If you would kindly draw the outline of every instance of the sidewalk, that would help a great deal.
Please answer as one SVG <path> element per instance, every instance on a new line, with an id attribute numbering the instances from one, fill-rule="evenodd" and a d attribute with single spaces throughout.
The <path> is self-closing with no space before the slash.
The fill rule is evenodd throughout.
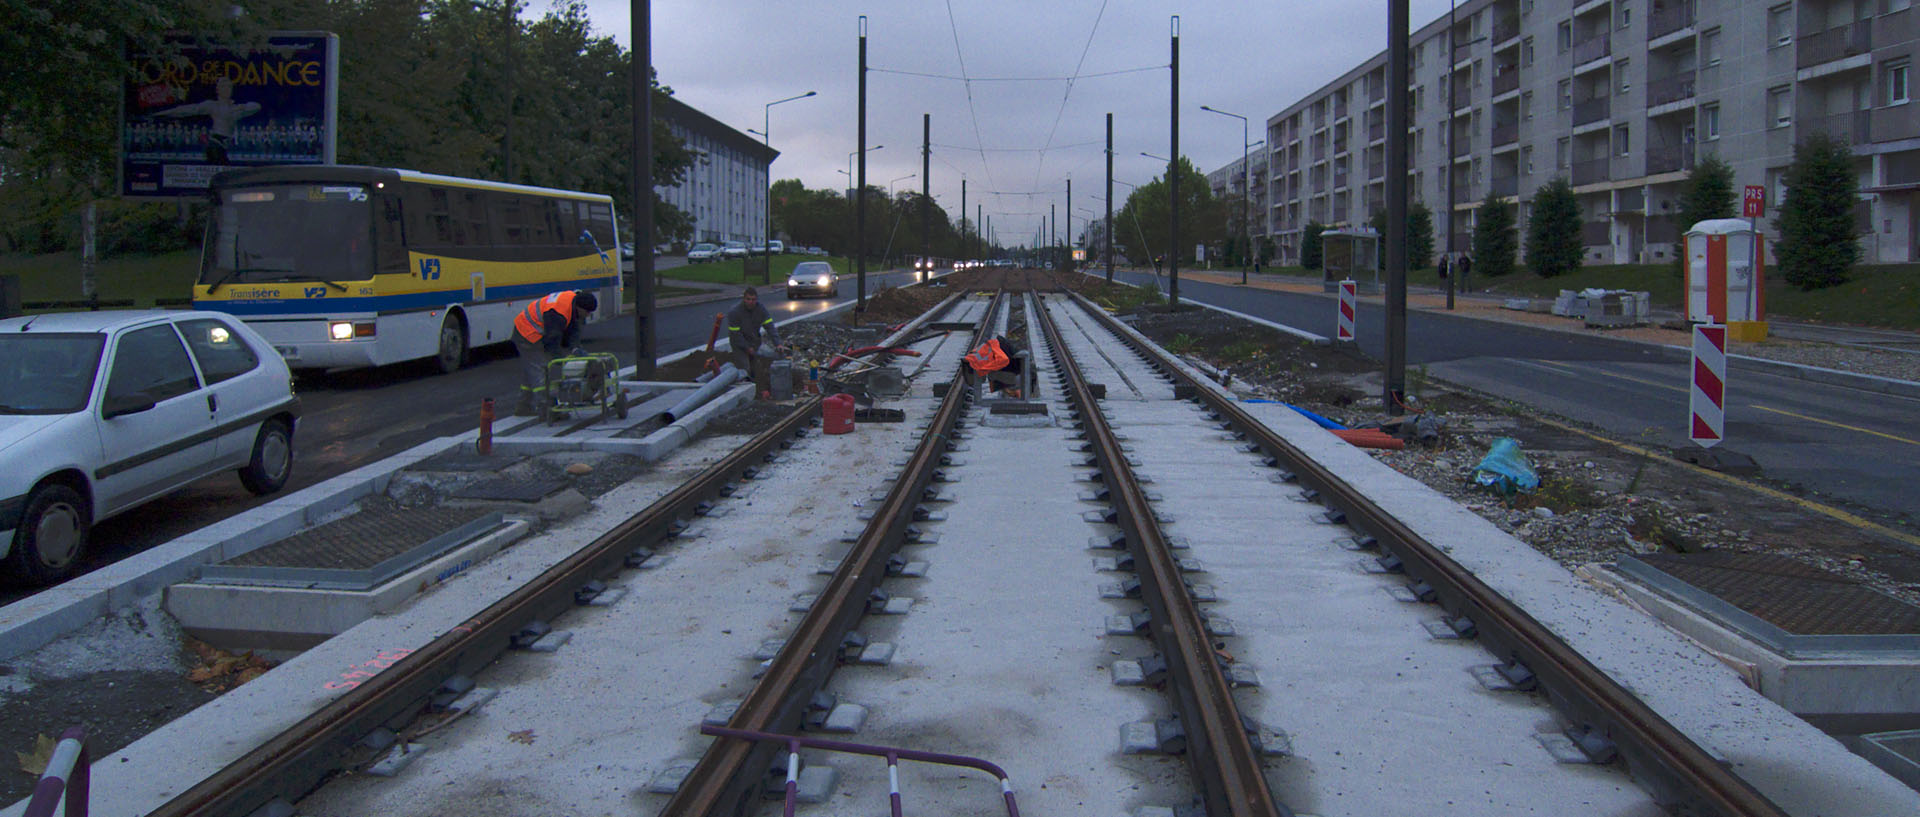
<path id="1" fill-rule="evenodd" d="M 1794 376 L 1877 391 L 1920 396 L 1920 333 L 1885 329 L 1865 329 L 1772 320 L 1770 338 L 1760 343 L 1729 342 L 1729 354 L 1777 372 L 1792 366 Z M 1654 325 L 1611 329 L 1586 327 L 1580 319 L 1509 309 L 1503 306 L 1510 296 L 1482 293 L 1456 293 L 1452 315 L 1680 349 L 1691 347 L 1690 331 Z M 1250 288 L 1334 297 L 1324 292 L 1319 278 L 1262 272 L 1248 276 Z M 1445 291 L 1427 287 L 1409 287 L 1408 309 L 1447 313 Z M 1185 279 L 1239 287 L 1240 272 L 1181 270 Z M 1363 301 L 1384 303 L 1384 295 L 1361 295 Z M 1676 313 L 1656 311 L 1656 320 L 1679 317 Z M 1827 370 L 1831 375 L 1803 370 Z M 1764 366 L 1771 362 L 1786 366 Z"/>

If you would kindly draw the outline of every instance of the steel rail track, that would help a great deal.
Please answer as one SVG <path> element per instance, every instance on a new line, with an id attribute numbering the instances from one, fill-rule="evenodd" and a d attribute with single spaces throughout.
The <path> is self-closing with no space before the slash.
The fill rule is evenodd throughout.
<path id="1" fill-rule="evenodd" d="M 1187 386 L 1214 412 L 1297 477 L 1301 484 L 1318 492 L 1330 509 L 1343 512 L 1350 527 L 1374 538 L 1379 546 L 1399 559 L 1407 576 L 1434 589 L 1437 601 L 1450 615 L 1466 619 L 1489 652 L 1518 666 L 1517 677 L 1534 678 L 1565 716 L 1614 747 L 1655 799 L 1689 814 L 1719 817 L 1786 817 L 1786 812 L 1540 622 L 1484 582 L 1400 520 L 1278 435 L 1087 299 L 1074 294 L 1075 301 L 1158 369 Z"/>
<path id="2" fill-rule="evenodd" d="M 1202 615 L 1148 501 L 1095 397 L 1043 303 L 1033 314 L 1056 353 L 1056 361 L 1111 496 L 1139 577 L 1142 597 L 1150 610 L 1150 631 L 1168 667 L 1168 693 L 1185 728 L 1188 761 L 1207 814 L 1217 817 L 1276 817 L 1292 813 L 1276 799 L 1265 778 L 1259 751 L 1250 737 Z"/>
<path id="3" fill-rule="evenodd" d="M 728 728 L 761 732 L 791 732 L 800 726 L 814 693 L 824 687 L 841 658 L 843 645 L 866 608 L 866 601 L 886 574 L 886 562 L 904 540 L 917 508 L 951 444 L 951 433 L 970 394 L 956 367 L 955 380 L 899 478 L 810 608 L 727 724 Z M 717 738 L 683 780 L 660 814 L 664 817 L 741 817 L 762 797 L 765 780 L 779 747 L 733 738 Z M 1007 299 L 1004 291 L 996 294 L 968 349 L 983 343 Z"/>
<path id="4" fill-rule="evenodd" d="M 779 422 L 633 516 L 487 608 L 306 717 L 256 749 L 186 790 L 151 813 L 155 817 L 246 817 L 276 799 L 294 800 L 312 790 L 327 776 L 363 754 L 355 745 L 374 730 L 406 723 L 421 713 L 424 704 L 454 676 L 474 674 L 510 648 L 515 637 L 533 622 L 546 622 L 576 605 L 576 593 L 590 582 L 621 570 L 631 553 L 670 537 L 676 524 L 697 514 L 697 506 L 722 495 L 723 488 L 757 466 L 819 413 L 819 397 L 805 400 Z"/>

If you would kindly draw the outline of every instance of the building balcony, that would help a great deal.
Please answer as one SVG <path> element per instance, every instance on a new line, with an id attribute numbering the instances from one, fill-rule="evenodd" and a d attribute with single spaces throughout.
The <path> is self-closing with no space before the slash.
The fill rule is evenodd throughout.
<path id="1" fill-rule="evenodd" d="M 1695 9 L 1692 2 L 1681 2 L 1672 7 L 1653 11 L 1647 18 L 1648 30 L 1648 37 L 1650 41 L 1686 28 L 1695 23 Z"/>
<path id="2" fill-rule="evenodd" d="M 1451 157 L 1455 159 L 1463 158 L 1471 155 L 1473 139 L 1470 134 L 1463 134 L 1455 138 L 1451 146 Z"/>
<path id="3" fill-rule="evenodd" d="M 1694 97 L 1697 77 L 1693 72 L 1685 73 L 1649 81 L 1647 88 L 1647 106 L 1653 107 Z"/>
<path id="4" fill-rule="evenodd" d="M 1369 124 L 1367 131 L 1368 139 L 1369 143 L 1378 142 L 1384 140 L 1384 123 L 1376 121 Z"/>
<path id="5" fill-rule="evenodd" d="M 1582 244 L 1586 246 L 1603 246 L 1611 243 L 1610 232 L 1610 223 L 1605 221 L 1582 222 L 1581 235 Z"/>
<path id="6" fill-rule="evenodd" d="M 1576 127 L 1608 119 L 1610 115 L 1610 97 L 1604 96 L 1581 101 L 1575 103 L 1572 110 L 1572 124 Z"/>
<path id="7" fill-rule="evenodd" d="M 1519 176 L 1514 174 L 1505 176 L 1495 176 L 1490 179 L 1490 193 L 1495 196 L 1504 197 L 1517 196 Z"/>
<path id="8" fill-rule="evenodd" d="M 1498 18 L 1493 24 L 1492 43 L 1498 45 L 1519 36 L 1521 29 L 1520 18 L 1513 16 Z"/>
<path id="9" fill-rule="evenodd" d="M 1865 144 L 1871 141 L 1872 111 L 1860 110 L 1822 117 L 1803 119 L 1797 125 L 1797 138 L 1803 140 L 1814 133 L 1825 132 L 1844 145 L 1851 146 Z"/>
<path id="10" fill-rule="evenodd" d="M 1369 181 L 1381 180 L 1384 176 L 1386 162 L 1382 161 L 1369 161 L 1366 166 L 1367 177 Z"/>
<path id="11" fill-rule="evenodd" d="M 1672 147 L 1660 147 L 1646 150 L 1646 175 L 1683 171 L 1689 171 L 1694 167 L 1695 161 L 1694 153 L 1690 148 Z"/>
<path id="12" fill-rule="evenodd" d="M 1813 34 L 1799 37 L 1796 46 L 1796 68 L 1805 68 L 1871 52 L 1871 20 L 1861 20 Z"/>
<path id="13" fill-rule="evenodd" d="M 1604 33 L 1575 43 L 1572 50 L 1574 65 L 1578 66 L 1611 56 L 1611 40 L 1609 35 Z"/>
<path id="14" fill-rule="evenodd" d="M 1498 147 L 1517 142 L 1519 129 L 1518 122 L 1494 125 L 1491 131 L 1491 146 Z"/>
<path id="15" fill-rule="evenodd" d="M 1511 68 L 1494 76 L 1491 86 L 1493 96 L 1497 96 L 1517 90 L 1519 85 L 1519 70 Z"/>
<path id="16" fill-rule="evenodd" d="M 1575 186 L 1581 186 L 1611 179 L 1611 159 L 1607 157 L 1602 158 L 1585 161 L 1573 162 L 1571 168 L 1571 184 Z"/>

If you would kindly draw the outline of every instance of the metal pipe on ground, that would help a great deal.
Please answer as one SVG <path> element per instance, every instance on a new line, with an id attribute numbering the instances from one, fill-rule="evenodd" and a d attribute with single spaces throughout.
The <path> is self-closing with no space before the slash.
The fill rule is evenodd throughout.
<path id="1" fill-rule="evenodd" d="M 720 373 L 691 394 L 684 398 L 662 414 L 661 418 L 664 423 L 671 423 L 685 416 L 712 399 L 741 378 L 744 373 L 733 365 L 727 364 L 721 368 Z"/>

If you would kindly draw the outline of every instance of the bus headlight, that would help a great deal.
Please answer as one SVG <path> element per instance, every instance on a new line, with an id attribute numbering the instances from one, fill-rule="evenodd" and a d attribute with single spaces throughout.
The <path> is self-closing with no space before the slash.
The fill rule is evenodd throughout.
<path id="1" fill-rule="evenodd" d="M 352 322 L 334 322 L 329 325 L 329 336 L 334 340 L 339 341 L 343 341 L 352 339 L 354 331 Z"/>

